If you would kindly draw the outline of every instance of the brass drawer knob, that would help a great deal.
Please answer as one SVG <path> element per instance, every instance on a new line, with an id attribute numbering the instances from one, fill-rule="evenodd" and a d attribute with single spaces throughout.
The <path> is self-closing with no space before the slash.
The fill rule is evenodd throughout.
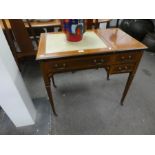
<path id="1" fill-rule="evenodd" d="M 98 60 L 94 59 L 94 63 L 98 62 L 96 61 Z"/>
<path id="2" fill-rule="evenodd" d="M 130 54 L 128 58 L 131 59 L 132 57 Z"/>
<path id="3" fill-rule="evenodd" d="M 66 64 L 64 62 L 63 67 L 66 67 Z"/>
<path id="4" fill-rule="evenodd" d="M 120 67 L 117 69 L 122 70 L 122 68 Z"/>
<path id="5" fill-rule="evenodd" d="M 126 58 L 123 56 L 120 58 L 123 60 Z"/>
<path id="6" fill-rule="evenodd" d="M 53 65 L 56 67 L 58 67 L 58 64 Z"/>
<path id="7" fill-rule="evenodd" d="M 125 65 L 125 69 L 128 69 L 127 65 L 126 67 Z"/>

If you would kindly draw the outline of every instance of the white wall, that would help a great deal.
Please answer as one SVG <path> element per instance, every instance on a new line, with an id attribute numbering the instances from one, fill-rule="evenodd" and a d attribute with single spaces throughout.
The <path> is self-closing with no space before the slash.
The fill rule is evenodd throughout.
<path id="1" fill-rule="evenodd" d="M 31 99 L 28 93 L 20 73 L 14 59 L 4 35 L 2 30 L 0 26 L 0 104 L 3 109 L 15 125 L 18 127 L 22 126 L 31 125 L 35 123 L 36 111 L 33 104 Z"/>

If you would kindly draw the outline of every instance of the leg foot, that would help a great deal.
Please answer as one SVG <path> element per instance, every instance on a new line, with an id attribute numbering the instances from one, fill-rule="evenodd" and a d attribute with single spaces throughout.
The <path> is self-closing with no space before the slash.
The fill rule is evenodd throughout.
<path id="1" fill-rule="evenodd" d="M 122 97 L 121 100 L 120 104 L 121 102 L 121 105 L 125 105 L 123 103 L 128 91 L 133 79 L 134 75 L 133 73 L 130 73 L 127 81 L 126 84 Z"/>
<path id="2" fill-rule="evenodd" d="M 124 105 L 124 104 L 122 100 L 120 102 L 121 107 L 122 106 Z"/>
<path id="3" fill-rule="evenodd" d="M 108 71 L 107 74 L 107 80 L 110 80 Z"/>
<path id="4" fill-rule="evenodd" d="M 106 67 L 108 68 L 105 68 L 107 75 L 107 80 L 110 80 L 109 75 L 109 71 L 110 67 Z"/>
<path id="5" fill-rule="evenodd" d="M 52 82 L 54 87 L 57 88 L 57 87 L 54 80 L 54 76 L 52 74 Z"/>
<path id="6" fill-rule="evenodd" d="M 52 94 L 50 86 L 46 86 L 47 94 L 48 92 L 49 99 L 53 112 L 55 116 L 58 116 L 56 112 L 55 107 L 53 101 Z"/>
<path id="7" fill-rule="evenodd" d="M 110 80 L 109 75 L 107 75 L 107 80 Z"/>

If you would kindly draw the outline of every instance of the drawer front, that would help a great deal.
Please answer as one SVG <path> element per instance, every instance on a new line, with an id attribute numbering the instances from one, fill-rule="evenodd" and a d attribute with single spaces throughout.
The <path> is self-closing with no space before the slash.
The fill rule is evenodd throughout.
<path id="1" fill-rule="evenodd" d="M 114 59 L 113 59 L 115 64 L 126 63 L 133 63 L 137 61 L 137 59 L 138 61 L 141 55 L 141 53 L 137 52 L 132 53 L 134 52 L 130 52 L 128 53 L 122 53 L 115 55 Z"/>
<path id="2" fill-rule="evenodd" d="M 104 66 L 110 63 L 111 56 L 92 56 L 88 57 L 74 58 L 70 58 L 62 60 L 54 60 L 50 61 L 47 63 L 46 64 L 49 70 L 52 70 L 54 72 L 69 71 L 78 69 L 97 68 L 99 68 Z"/>
<path id="3" fill-rule="evenodd" d="M 68 58 L 60 59 L 47 60 L 45 64 L 44 62 L 44 66 L 48 72 L 52 72 L 55 73 L 69 71 L 84 69 L 95 68 L 109 68 L 109 72 L 110 74 L 119 73 L 123 73 L 132 71 L 136 62 L 138 62 L 141 57 L 142 53 L 138 52 L 129 52 L 127 53 L 122 53 L 107 55 L 88 56 L 78 57 L 72 57 Z"/>
<path id="4" fill-rule="evenodd" d="M 134 70 L 135 66 L 131 64 L 126 64 L 122 65 L 114 65 L 110 67 L 110 74 L 122 73 L 126 73 L 130 72 Z"/>

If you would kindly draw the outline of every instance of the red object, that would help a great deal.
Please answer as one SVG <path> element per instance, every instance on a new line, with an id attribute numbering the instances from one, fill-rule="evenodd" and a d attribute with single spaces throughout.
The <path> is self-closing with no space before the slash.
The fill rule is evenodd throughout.
<path id="1" fill-rule="evenodd" d="M 66 35 L 66 39 L 69 41 L 73 42 L 77 42 L 81 40 L 82 40 L 83 36 L 83 34 L 85 31 L 85 20 L 83 19 L 63 19 L 62 21 L 61 19 L 62 29 Z"/>
<path id="2" fill-rule="evenodd" d="M 83 35 L 74 35 L 70 33 L 66 33 L 67 39 L 69 41 L 73 42 L 77 42 L 81 40 L 82 40 Z"/>

